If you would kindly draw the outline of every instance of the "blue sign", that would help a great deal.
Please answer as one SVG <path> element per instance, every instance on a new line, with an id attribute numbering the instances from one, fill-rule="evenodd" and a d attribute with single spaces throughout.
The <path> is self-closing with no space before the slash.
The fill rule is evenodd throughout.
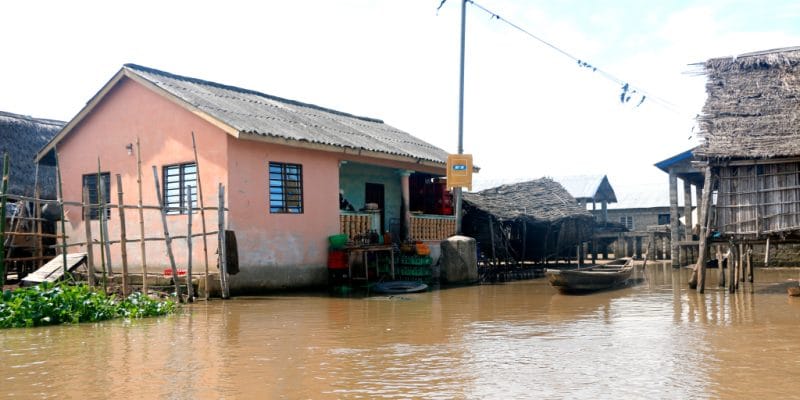
<path id="1" fill-rule="evenodd" d="M 467 166 L 463 164 L 455 164 L 457 165 L 453 165 L 452 168 L 455 171 L 463 171 L 467 170 Z"/>

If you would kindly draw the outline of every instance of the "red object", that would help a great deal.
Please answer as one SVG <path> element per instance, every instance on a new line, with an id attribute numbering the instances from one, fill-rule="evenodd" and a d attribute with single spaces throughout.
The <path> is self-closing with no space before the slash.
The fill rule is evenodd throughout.
<path id="1" fill-rule="evenodd" d="M 348 259 L 347 252 L 340 250 L 332 250 L 329 252 L 327 265 L 329 269 L 347 269 L 348 265 Z"/>
<path id="2" fill-rule="evenodd" d="M 168 277 L 172 276 L 172 272 L 171 268 L 166 268 L 165 270 L 164 268 L 163 275 L 164 277 Z M 186 274 L 186 270 L 178 269 L 177 272 L 178 272 L 178 276 L 185 276 Z"/>

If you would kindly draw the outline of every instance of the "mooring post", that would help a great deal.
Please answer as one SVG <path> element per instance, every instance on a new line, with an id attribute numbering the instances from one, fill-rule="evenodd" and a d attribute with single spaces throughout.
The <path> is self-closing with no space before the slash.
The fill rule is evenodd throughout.
<path id="1" fill-rule="evenodd" d="M 88 186 L 84 186 L 82 195 L 83 203 L 83 212 L 85 231 L 86 242 L 87 260 L 88 282 L 90 287 L 94 287 L 96 285 L 95 278 L 95 273 L 93 255 L 93 248 L 91 228 L 91 205 Z"/>

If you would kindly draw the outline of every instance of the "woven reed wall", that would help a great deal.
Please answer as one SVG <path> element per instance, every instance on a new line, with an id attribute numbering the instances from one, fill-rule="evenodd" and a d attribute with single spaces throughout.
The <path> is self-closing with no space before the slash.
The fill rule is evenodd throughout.
<path id="1" fill-rule="evenodd" d="M 755 235 L 776 233 L 800 230 L 800 163 L 796 162 L 725 167 L 719 168 L 719 186 L 717 198 L 717 227 L 723 234 L 746 235 Z"/>

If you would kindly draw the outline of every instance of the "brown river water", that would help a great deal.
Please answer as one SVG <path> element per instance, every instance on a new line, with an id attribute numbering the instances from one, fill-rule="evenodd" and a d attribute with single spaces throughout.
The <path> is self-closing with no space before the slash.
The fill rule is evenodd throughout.
<path id="1" fill-rule="evenodd" d="M 650 263 L 639 286 L 580 296 L 559 294 L 542 279 L 457 288 L 393 297 L 330 297 L 318 294 L 243 298 L 196 303 L 175 316 L 142 320 L 0 331 L 0 398 L 146 399 L 333 399 L 340 398 L 521 399 L 615 399 L 800 398 L 800 298 L 790 298 L 781 289 L 766 293 L 770 283 L 797 279 L 800 270 L 757 270 L 755 294 L 747 287 L 732 295 L 716 287 L 715 270 L 710 270 L 708 291 L 703 295 L 687 288 L 688 271 Z"/>

